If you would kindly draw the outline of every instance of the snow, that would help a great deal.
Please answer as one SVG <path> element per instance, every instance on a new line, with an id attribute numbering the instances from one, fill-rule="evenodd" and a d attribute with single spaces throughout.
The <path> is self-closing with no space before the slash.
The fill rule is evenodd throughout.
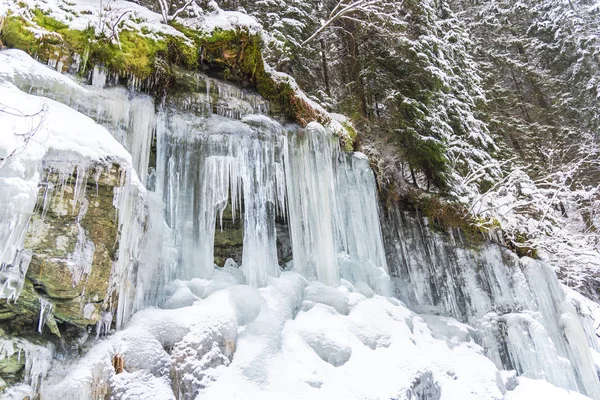
<path id="1" fill-rule="evenodd" d="M 447 398 L 466 399 L 503 399 L 504 387 L 499 372 L 470 337 L 468 330 L 454 320 L 432 316 L 422 317 L 413 313 L 396 301 L 375 295 L 370 299 L 358 294 L 340 314 L 331 305 L 332 292 L 310 290 L 321 285 L 307 282 L 300 274 L 285 272 L 267 287 L 260 289 L 236 285 L 222 289 L 191 305 L 176 309 L 148 309 L 137 313 L 122 331 L 99 342 L 76 364 L 57 360 L 42 388 L 44 399 L 83 399 L 94 389 L 109 387 L 120 396 L 134 395 L 138 398 L 173 398 L 168 388 L 173 385 L 185 396 L 197 395 L 207 399 L 237 398 L 288 399 L 344 399 L 388 398 L 421 390 L 426 393 L 441 389 Z M 110 363 L 114 354 L 120 354 L 125 361 L 125 372 L 116 375 Z M 351 297 L 356 291 L 348 282 L 333 297 Z M 215 280 L 226 282 L 238 279 L 225 273 Z M 163 348 L 173 348 L 169 355 Z"/>
<path id="2" fill-rule="evenodd" d="M 255 18 L 244 13 L 235 11 L 226 11 L 219 9 L 217 9 L 206 14 L 201 17 L 197 27 L 209 33 L 217 29 L 224 30 L 234 30 L 238 28 L 247 28 L 252 33 L 256 33 L 261 31 L 262 27 Z"/>
<path id="3" fill-rule="evenodd" d="M 535 399 L 556 400 L 586 400 L 590 398 L 579 393 L 555 387 L 547 382 L 542 380 L 536 380 L 522 377 L 518 377 L 518 385 L 514 390 L 507 393 L 505 400 Z"/>
<path id="4" fill-rule="evenodd" d="M 36 61 L 26 53 L 19 50 L 10 49 L 0 52 L 0 80 L 14 83 L 16 86 L 27 85 L 33 86 L 50 91 L 71 92 L 85 92 L 85 90 L 70 77 L 62 74 Z"/>
<path id="5" fill-rule="evenodd" d="M 134 31 L 155 40 L 162 40 L 167 35 L 178 37 L 190 41 L 184 34 L 173 27 L 165 23 L 162 15 L 134 2 L 122 0 L 112 0 L 105 2 L 93 0 L 27 0 L 16 2 L 9 0 L 0 0 L 0 15 L 5 15 L 8 11 L 13 15 L 23 16 L 26 20 L 32 20 L 31 10 L 39 9 L 47 15 L 67 25 L 70 29 L 81 30 L 93 27 L 97 35 L 103 34 L 109 37 L 113 36 L 113 27 L 119 21 L 116 32 L 127 30 Z M 213 1 L 215 7 L 210 10 L 204 10 L 196 6 L 188 8 L 197 15 L 187 18 L 176 17 L 176 21 L 180 22 L 187 26 L 203 31 L 209 34 L 215 30 L 227 30 L 246 29 L 252 33 L 260 33 L 263 27 L 252 17 L 242 12 L 221 10 Z M 54 34 L 41 28 L 30 28 L 38 36 Z M 118 42 L 118 36 L 111 39 Z"/>
<path id="6" fill-rule="evenodd" d="M 0 164 L 0 200 L 8 206 L 0 210 L 0 254 L 3 258 L 1 296 L 16 301 L 31 254 L 20 247 L 35 203 L 42 167 L 68 161 L 63 174 L 78 172 L 94 163 L 118 163 L 132 174 L 115 192 L 114 203 L 119 212 L 119 250 L 111 275 L 110 291 L 118 294 L 119 303 L 103 315 L 96 328 L 97 340 L 90 339 L 80 359 L 55 358 L 50 369 L 51 350 L 41 350 L 30 359 L 29 387 L 17 386 L 10 390 L 36 392 L 37 378 L 49 372 L 41 387 L 42 398 L 66 400 L 101 397 L 110 392 L 114 398 L 146 398 L 377 399 L 394 398 L 527 399 L 541 391 L 551 396 L 569 396 L 567 391 L 520 377 L 515 391 L 507 393 L 515 381 L 500 353 L 524 376 L 543 377 L 564 388 L 578 389 L 600 399 L 595 368 L 594 307 L 560 287 L 553 271 L 541 261 L 517 257 L 492 244 L 475 250 L 449 249 L 439 235 L 423 230 L 428 221 L 398 223 L 397 254 L 385 254 L 374 175 L 364 154 L 344 154 L 331 133 L 341 118 L 335 116 L 327 128 L 313 121 L 306 128 L 284 127 L 266 116 L 253 114 L 262 102 L 231 85 L 216 85 L 222 106 L 215 115 L 206 112 L 209 93 L 198 110 L 166 101 L 155 116 L 153 99 L 118 88 L 105 88 L 101 70 L 96 71 L 95 86 L 82 86 L 16 51 L 0 52 L 0 99 L 10 98 L 12 110 L 31 115 L 42 109 L 37 119 L 0 111 L 0 157 L 16 152 Z M 244 205 L 244 244 L 241 267 L 229 259 L 222 268 L 213 265 L 214 232 L 228 203 L 236 219 Z M 281 271 L 277 260 L 275 216 L 286 218 L 291 231 L 294 258 L 292 271 Z M 90 268 L 93 247 L 82 234 L 71 256 L 76 280 Z M 157 137 L 157 171 L 147 177 L 150 139 L 155 126 Z M 395 278 L 398 299 L 394 298 L 388 268 L 404 268 Z M 59 99 L 68 105 L 21 91 L 14 85 Z M 115 357 L 125 361 L 125 371 L 119 374 L 112 365 Z M 150 185 L 151 177 L 154 191 L 144 189 L 134 170 Z M 3 356 L 15 353 L 3 341 Z M 33 125 L 37 128 L 28 143 L 24 142 Z M 46 307 L 41 308 L 39 329 L 43 325 Z M 117 331 L 110 335 L 114 312 Z M 91 114 L 95 121 L 72 108 Z M 577 313 L 585 318 L 582 328 Z"/>
<path id="7" fill-rule="evenodd" d="M 22 145 L 22 135 L 30 131 L 32 127 L 32 118 L 24 118 L 12 114 L 17 113 L 28 115 L 34 115 L 47 108 L 47 111 L 40 113 L 41 123 L 30 147 L 44 153 L 51 151 L 63 151 L 75 153 L 88 160 L 97 161 L 112 159 L 127 166 L 131 165 L 131 156 L 112 136 L 106 129 L 96 123 L 90 118 L 60 103 L 46 98 L 30 95 L 18 89 L 15 85 L 30 85 L 50 91 L 60 91 L 85 92 L 78 84 L 66 76 L 36 62 L 24 52 L 16 50 L 0 51 L 0 72 L 1 92 L 0 99 L 11 99 L 10 104 L 3 104 L 4 108 L 10 107 L 14 113 L 0 113 L 3 128 L 2 135 L 2 157 Z M 38 158 L 44 156 L 37 153 Z M 70 121 L 64 125 L 63 121 Z"/>
<path id="8" fill-rule="evenodd" d="M 67 25 L 70 29 L 83 30 L 93 26 L 97 35 L 104 34 L 111 36 L 112 25 L 116 23 L 123 14 L 122 25 L 117 30 L 130 30 L 141 32 L 152 39 L 160 40 L 162 35 L 168 35 L 185 38 L 183 34 L 171 26 L 162 23 L 162 16 L 136 3 L 122 0 L 114 0 L 103 2 L 92 0 L 77 0 L 73 1 L 61 0 L 27 0 L 16 2 L 9 0 L 0 0 L 0 15 L 10 12 L 14 15 L 20 15 L 31 21 L 30 11 L 38 8 L 47 15 Z M 41 28 L 33 30 L 39 35 L 44 35 L 50 33 Z"/>

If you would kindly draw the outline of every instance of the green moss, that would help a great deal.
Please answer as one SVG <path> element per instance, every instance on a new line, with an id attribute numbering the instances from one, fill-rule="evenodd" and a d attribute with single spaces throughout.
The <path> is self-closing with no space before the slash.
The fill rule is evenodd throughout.
<path id="1" fill-rule="evenodd" d="M 80 72 L 85 72 L 90 66 L 98 64 L 103 65 L 111 71 L 121 74 L 131 74 L 142 79 L 150 77 L 154 72 L 154 62 L 156 57 L 168 54 L 169 50 L 187 65 L 194 65 L 196 54 L 183 44 L 183 39 L 172 37 L 164 41 L 157 41 L 132 31 L 123 31 L 119 34 L 118 43 L 113 43 L 112 38 L 102 37 L 96 37 L 92 27 L 82 30 L 71 29 L 65 24 L 45 14 L 40 9 L 34 9 L 33 14 L 34 26 L 21 17 L 13 16 L 7 17 L 1 38 L 6 46 L 23 50 L 35 57 L 45 61 L 52 59 L 61 60 L 66 66 L 73 62 L 76 55 L 81 55 L 84 61 Z M 48 32 L 37 39 L 29 29 L 35 26 Z"/>
<path id="2" fill-rule="evenodd" d="M 347 151 L 349 152 L 354 150 L 355 144 L 358 137 L 358 134 L 356 130 L 350 123 L 346 122 L 341 123 L 344 128 L 346 132 L 346 138 L 342 141 L 343 143 L 343 148 Z"/>
<path id="3" fill-rule="evenodd" d="M 26 23 L 19 17 L 9 16 L 5 18 L 0 39 L 6 46 L 21 49 L 34 56 L 38 54 L 39 50 L 40 44 L 35 38 L 34 34 L 26 28 Z"/>
<path id="4" fill-rule="evenodd" d="M 415 205 L 417 209 L 433 223 L 444 230 L 451 228 L 456 228 L 460 229 L 471 239 L 479 241 L 482 239 L 482 233 L 468 212 L 462 205 L 456 203 L 444 201 L 440 197 L 423 195 L 416 199 Z"/>
<path id="5" fill-rule="evenodd" d="M 533 258 L 538 258 L 538 254 L 537 249 L 531 247 L 529 239 L 526 234 L 522 233 L 518 233 L 513 236 L 515 237 L 510 237 L 505 233 L 503 233 L 504 238 L 508 248 L 515 252 L 515 253 L 521 257 L 527 256 Z"/>
<path id="6" fill-rule="evenodd" d="M 119 44 L 110 43 L 100 40 L 93 43 L 90 53 L 90 61 L 96 64 L 102 64 L 111 71 L 131 74 L 141 79 L 149 78 L 153 73 L 154 69 L 154 59 L 158 53 L 166 51 L 166 42 L 158 42 L 131 31 L 122 31 L 119 36 Z"/>
<path id="7" fill-rule="evenodd" d="M 294 90 L 289 83 L 282 81 L 275 81 L 265 70 L 262 55 L 262 43 L 259 35 L 253 35 L 245 30 L 240 29 L 233 31 L 216 30 L 208 37 L 196 37 L 196 41 L 199 45 L 201 58 L 207 64 L 222 71 L 228 70 L 228 77 L 242 82 L 249 82 L 253 88 L 279 110 L 282 114 L 304 126 L 311 121 L 326 122 L 327 117 L 318 113 L 305 101 L 297 96 Z"/>
<path id="8" fill-rule="evenodd" d="M 222 73 L 225 79 L 248 84 L 286 116 L 302 125 L 311 121 L 328 122 L 328 116 L 319 113 L 303 99 L 297 96 L 291 85 L 284 81 L 275 81 L 264 69 L 261 37 L 243 29 L 231 30 L 215 30 L 209 35 L 174 23 L 170 24 L 184 34 L 186 38 L 164 35 L 164 39 L 156 41 L 138 32 L 121 30 L 118 39 L 95 35 L 91 27 L 82 31 L 70 29 L 67 25 L 47 15 L 37 8 L 33 12 L 32 24 L 21 17 L 8 16 L 0 38 L 6 46 L 21 49 L 42 61 L 59 60 L 66 66 L 72 65 L 77 55 L 83 61 L 79 72 L 83 73 L 95 65 L 102 65 L 110 71 L 122 75 L 133 75 L 140 79 L 153 78 L 157 92 L 173 84 L 173 65 L 195 72 L 201 67 Z M 48 33 L 36 38 L 29 29 L 34 27 L 44 29 Z"/>

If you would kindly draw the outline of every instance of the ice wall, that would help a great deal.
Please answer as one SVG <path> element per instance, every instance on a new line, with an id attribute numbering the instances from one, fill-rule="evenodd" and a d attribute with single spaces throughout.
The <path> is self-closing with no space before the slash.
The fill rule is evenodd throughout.
<path id="1" fill-rule="evenodd" d="M 415 310 L 451 316 L 476 328 L 478 342 L 485 348 L 487 356 L 501 369 L 515 369 L 521 374 L 530 378 L 545 379 L 557 386 L 581 392 L 595 399 L 600 398 L 600 386 L 584 329 L 571 303 L 566 298 L 553 270 L 545 263 L 525 257 L 521 259 L 500 245 L 489 243 L 474 247 L 462 239 L 458 230 L 446 234 L 438 233 L 429 226 L 426 218 L 417 218 L 396 208 L 388 211 L 384 222 L 388 252 L 388 261 L 398 297 Z"/>
<path id="2" fill-rule="evenodd" d="M 329 285 L 336 285 L 342 277 L 351 282 L 364 282 L 379 294 L 390 294 L 390 287 L 378 213 L 375 180 L 366 158 L 360 154 L 348 155 L 340 150 L 337 140 L 319 124 L 312 123 L 303 131 L 289 131 L 290 141 L 286 165 L 290 231 L 292 240 L 295 269 L 308 276 L 316 276 L 320 281 Z"/>

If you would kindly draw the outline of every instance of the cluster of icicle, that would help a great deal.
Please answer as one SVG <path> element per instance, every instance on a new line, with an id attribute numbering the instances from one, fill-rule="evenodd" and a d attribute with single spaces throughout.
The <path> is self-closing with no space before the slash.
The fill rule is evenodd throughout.
<path id="1" fill-rule="evenodd" d="M 34 398 L 40 387 L 42 379 L 50 368 L 54 349 L 52 345 L 39 345 L 33 344 L 28 341 L 18 338 L 8 339 L 10 340 L 0 338 L 0 360 L 7 358 L 16 358 L 17 363 L 24 363 L 23 376 L 23 383 L 12 387 L 5 393 L 3 398 Z"/>
<path id="2" fill-rule="evenodd" d="M 418 219 L 396 209 L 390 212 L 388 225 L 385 230 L 388 237 L 389 259 L 394 260 L 391 273 L 396 284 L 398 297 L 414 310 L 451 316 L 472 326 L 477 330 L 477 340 L 486 351 L 486 355 L 501 369 L 515 370 L 527 377 L 546 380 L 559 387 L 584 393 L 593 398 L 600 398 L 600 386 L 590 349 L 599 350 L 598 340 L 588 318 L 582 321 L 564 292 L 551 268 L 544 262 L 525 257 L 520 259 L 514 254 L 496 244 L 487 244 L 481 249 L 472 249 L 462 241 L 459 232 L 453 232 L 448 238 L 429 229 L 427 219 Z"/>
<path id="3" fill-rule="evenodd" d="M 17 77 L 19 86 L 31 92 L 53 98 L 89 116 L 106 127 L 131 154 L 134 168 L 141 183 L 151 189 L 147 191 L 125 173 L 116 189 L 114 202 L 119 214 L 119 252 L 111 278 L 111 290 L 118 293 L 118 304 L 112 304 L 118 329 L 134 312 L 161 301 L 161 288 L 174 279 L 209 278 L 214 271 L 213 254 L 215 231 L 228 202 L 235 217 L 244 219 L 244 236 L 242 266 L 247 283 L 254 286 L 264 286 L 281 271 L 277 258 L 275 220 L 279 216 L 288 220 L 293 244 L 294 268 L 308 276 L 315 276 L 324 283 L 335 285 L 343 278 L 352 282 L 364 282 L 379 293 L 390 294 L 390 287 L 377 213 L 374 177 L 366 159 L 344 155 L 331 133 L 316 123 L 303 131 L 294 126 L 286 129 L 276 122 L 258 113 L 268 111 L 267 103 L 257 95 L 201 75 L 194 76 L 198 90 L 169 100 L 156 115 L 152 97 L 119 87 L 103 88 L 114 80 L 97 67 L 93 72 L 92 85 L 85 88 Z M 73 271 L 78 280 L 87 273 L 93 257 L 93 243 L 86 241 L 83 231 L 72 260 L 81 270 Z M 156 170 L 148 168 L 153 135 L 156 135 Z M 85 198 L 76 197 L 85 214 Z M 63 175 L 80 170 L 64 168 Z"/>
<path id="4" fill-rule="evenodd" d="M 198 118 L 173 110 L 165 110 L 159 114 L 158 133 L 157 191 L 163 194 L 167 223 L 174 233 L 179 252 L 176 275 L 180 279 L 210 276 L 213 270 L 213 256 L 215 220 L 220 220 L 228 203 L 232 204 L 233 218 L 244 217 L 244 239 L 242 265 L 248 284 L 265 287 L 270 276 L 278 276 L 280 268 L 277 261 L 275 219 L 278 215 L 288 220 L 291 233 L 295 269 L 307 276 L 315 276 L 326 284 L 337 285 L 341 277 L 352 282 L 364 281 L 379 293 L 389 293 L 389 282 L 377 212 L 374 178 L 367 161 L 357 156 L 349 157 L 342 153 L 332 135 L 319 125 L 314 124 L 301 131 L 291 128 L 287 130 L 268 117 L 252 115 L 237 121 L 218 117 Z"/>

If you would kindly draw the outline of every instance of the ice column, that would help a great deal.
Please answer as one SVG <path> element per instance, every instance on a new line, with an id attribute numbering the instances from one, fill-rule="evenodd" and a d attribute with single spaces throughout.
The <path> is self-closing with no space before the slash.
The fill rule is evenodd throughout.
<path id="1" fill-rule="evenodd" d="M 364 281 L 377 293 L 385 295 L 391 295 L 391 286 L 385 254 L 379 218 L 376 186 L 373 172 L 370 167 L 367 157 L 360 153 L 349 155 L 342 153 L 339 157 L 339 163 L 336 176 L 336 203 L 341 210 L 335 215 L 341 220 L 336 225 L 336 247 L 343 256 L 337 256 L 343 278 L 352 282 Z"/>
<path id="2" fill-rule="evenodd" d="M 289 223 L 292 242 L 295 269 L 307 275 L 316 276 L 322 282 L 329 285 L 338 285 L 340 277 L 355 283 L 364 282 L 379 294 L 390 295 L 391 289 L 379 220 L 375 180 L 366 157 L 360 154 L 349 155 L 340 151 L 338 139 L 317 123 L 311 123 L 303 130 L 289 131 L 290 142 L 286 162 L 286 170 L 289 210 Z"/>
<path id="3" fill-rule="evenodd" d="M 317 123 L 311 123 L 302 131 L 289 132 L 290 140 L 286 163 L 287 188 L 289 209 L 289 223 L 295 269 L 303 274 L 316 276 L 320 281 L 328 285 L 338 285 L 340 276 L 338 267 L 335 234 L 335 221 L 342 218 L 336 219 L 334 213 L 338 211 L 335 194 L 335 174 L 333 162 L 336 145 L 334 137 Z"/>
<path id="4" fill-rule="evenodd" d="M 132 154 L 132 164 L 141 182 L 146 185 L 148 173 L 148 167 L 155 124 L 155 111 L 154 102 L 151 97 L 144 95 L 138 95 L 131 100 L 130 107 L 130 114 L 128 132 L 127 130 L 126 149 Z"/>

